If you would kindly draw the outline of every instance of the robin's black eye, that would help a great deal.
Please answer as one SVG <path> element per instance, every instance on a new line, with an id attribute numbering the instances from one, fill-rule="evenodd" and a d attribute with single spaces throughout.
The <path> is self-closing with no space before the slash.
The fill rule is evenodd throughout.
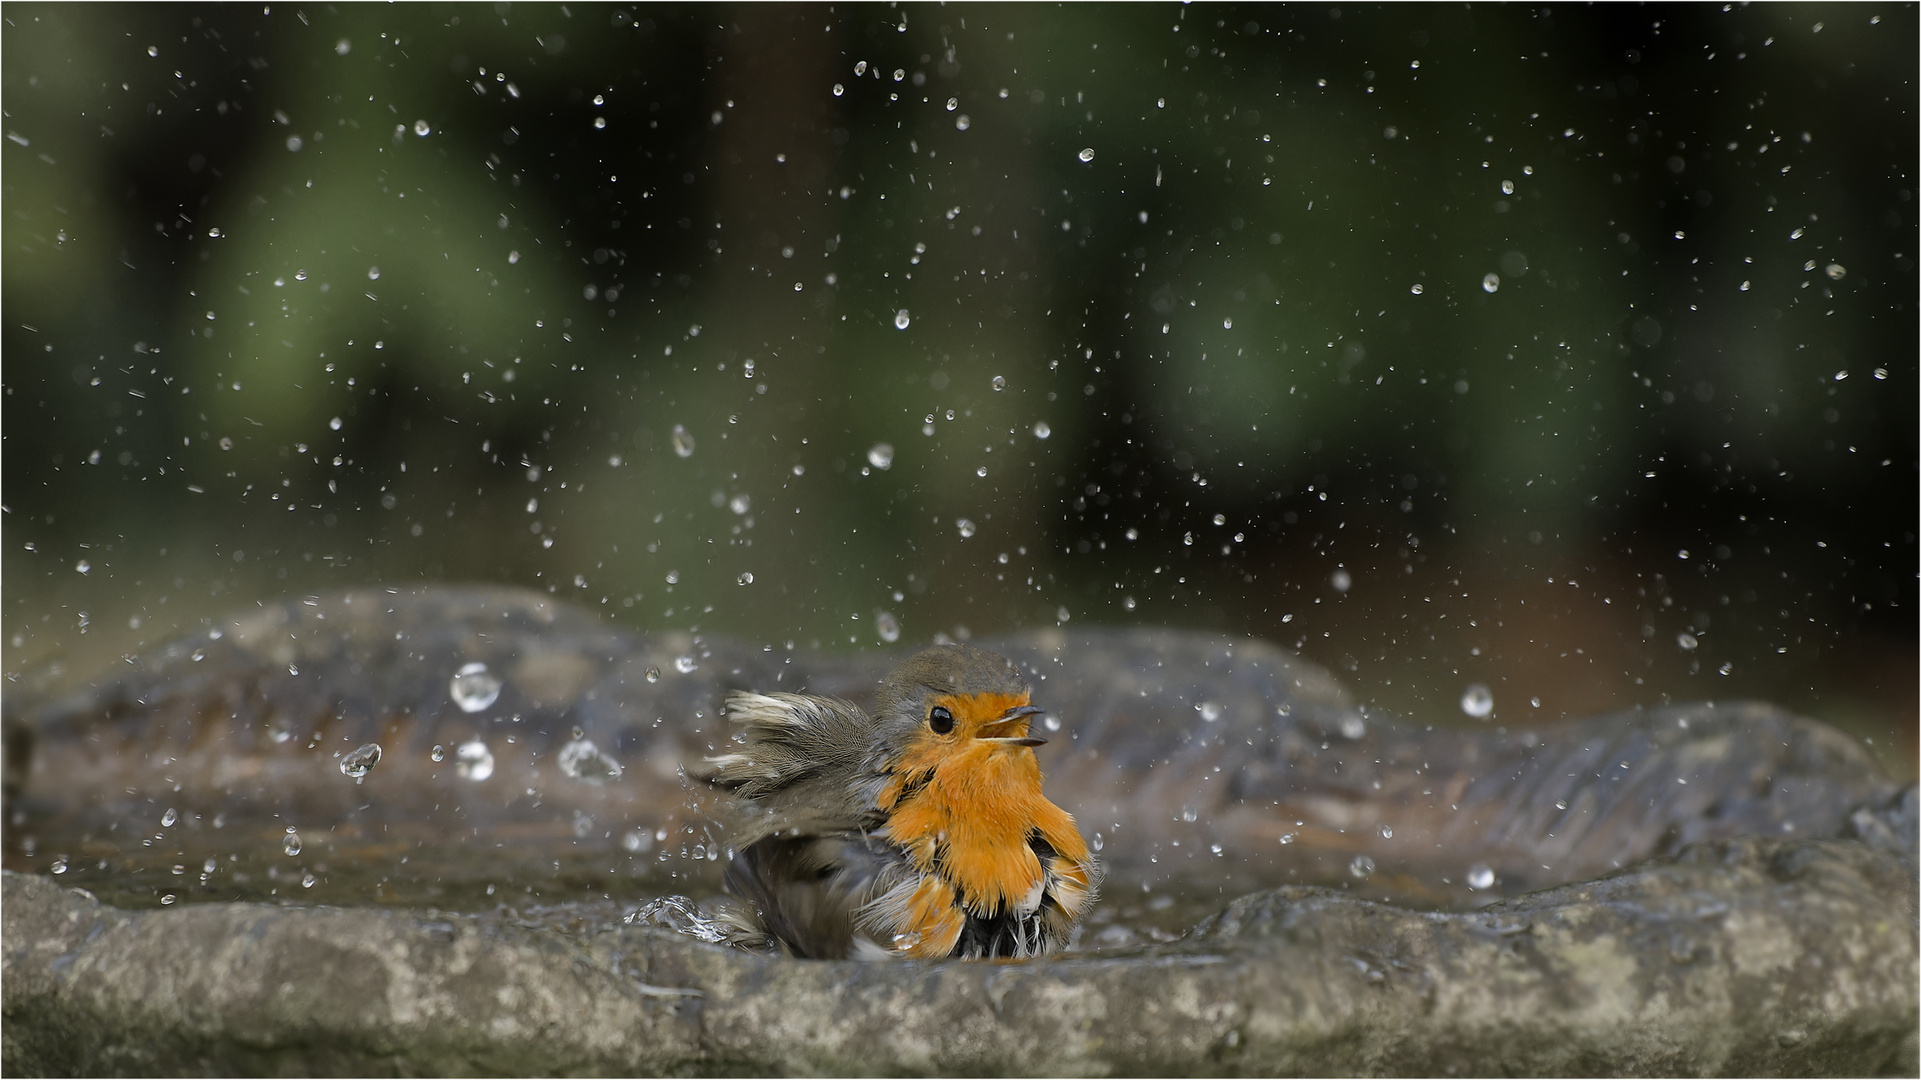
<path id="1" fill-rule="evenodd" d="M 931 711 L 929 715 L 929 723 L 931 730 L 937 734 L 944 734 L 951 733 L 954 727 L 954 720 L 952 714 L 946 707 L 936 706 Z"/>

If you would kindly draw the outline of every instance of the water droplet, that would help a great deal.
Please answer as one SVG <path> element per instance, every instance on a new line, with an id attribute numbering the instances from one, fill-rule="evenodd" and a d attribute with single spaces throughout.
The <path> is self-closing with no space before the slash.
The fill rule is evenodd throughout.
<path id="1" fill-rule="evenodd" d="M 1057 607 L 1056 618 L 1058 622 L 1064 623 L 1070 620 L 1071 616 L 1069 609 L 1064 606 Z"/>
<path id="2" fill-rule="evenodd" d="M 495 703 L 499 696 L 503 682 L 487 669 L 487 664 L 480 662 L 472 662 L 461 667 L 450 681 L 449 689 L 452 699 L 463 712 L 473 713 L 486 709 Z"/>
<path id="3" fill-rule="evenodd" d="M 695 448 L 695 440 L 683 425 L 675 424 L 671 433 L 671 443 L 676 455 L 682 458 L 690 457 L 693 453 Z"/>
<path id="4" fill-rule="evenodd" d="M 880 640 L 884 643 L 892 644 L 898 641 L 901 635 L 901 627 L 897 618 L 893 613 L 883 610 L 875 612 L 874 623 L 876 632 Z"/>
<path id="5" fill-rule="evenodd" d="M 1197 704 L 1195 708 L 1205 722 L 1217 722 L 1222 714 L 1222 707 L 1216 702 L 1209 700 Z"/>
<path id="6" fill-rule="evenodd" d="M 1500 185 L 1501 191 L 1505 194 L 1513 194 L 1515 190 L 1515 186 L 1513 180 L 1503 180 Z"/>
<path id="7" fill-rule="evenodd" d="M 1495 883 L 1495 875 L 1493 870 L 1487 865 L 1483 863 L 1475 863 L 1470 867 L 1467 875 L 1466 882 L 1470 889 L 1479 890 L 1490 888 Z"/>
<path id="8" fill-rule="evenodd" d="M 752 571 L 742 571 L 737 578 L 737 584 L 742 586 L 751 585 L 755 579 Z"/>
<path id="9" fill-rule="evenodd" d="M 50 867 L 50 873 L 57 875 L 66 873 L 69 869 L 67 857 L 63 855 L 56 857 Z"/>
<path id="10" fill-rule="evenodd" d="M 996 375 L 991 378 L 991 386 L 994 391 L 1002 391 L 1006 388 L 1007 382 L 1004 376 Z"/>
<path id="11" fill-rule="evenodd" d="M 959 533 L 963 538 L 970 538 L 974 536 L 977 530 L 975 524 L 971 519 L 963 517 L 956 520 L 956 526 Z"/>
<path id="12" fill-rule="evenodd" d="M 367 743 L 343 757 L 339 763 L 339 768 L 342 774 L 358 781 L 364 778 L 380 760 L 383 751 L 378 743 Z"/>
<path id="13" fill-rule="evenodd" d="M 893 947 L 899 951 L 908 951 L 918 946 L 922 940 L 922 934 L 910 931 L 893 935 L 892 940 Z"/>
<path id="14" fill-rule="evenodd" d="M 904 330 L 909 327 L 911 320 L 908 309 L 903 309 L 898 310 L 894 318 L 894 325 L 899 330 Z"/>
<path id="15" fill-rule="evenodd" d="M 1094 159 L 1095 151 L 1091 147 L 1084 148 L 1079 152 L 1077 156 L 1080 161 L 1084 163 L 1090 162 Z"/>
<path id="16" fill-rule="evenodd" d="M 463 778 L 475 781 L 482 781 L 490 778 L 495 769 L 495 759 L 487 745 L 480 740 L 476 739 L 461 744 L 456 751 L 456 772 Z"/>
<path id="17" fill-rule="evenodd" d="M 1048 439 L 1051 435 L 1051 426 L 1045 421 L 1037 421 L 1033 426 L 1032 430 L 1035 437 L 1042 440 Z"/>
<path id="18" fill-rule="evenodd" d="M 169 893 L 164 895 L 160 899 L 160 903 L 164 906 L 169 906 L 173 904 L 177 901 L 177 895 Z"/>
<path id="19" fill-rule="evenodd" d="M 1424 286 L 1420 283 L 1415 283 L 1410 286 L 1410 293 L 1417 296 L 1424 294 Z"/>
<path id="20" fill-rule="evenodd" d="M 1043 718 L 1042 722 L 1045 729 L 1051 732 L 1055 732 L 1061 730 L 1061 722 L 1058 717 L 1051 714 L 1046 714 Z"/>
<path id="21" fill-rule="evenodd" d="M 1295 841 L 1296 836 L 1293 832 L 1284 833 L 1278 838 L 1278 842 L 1283 845 L 1290 845 Z"/>
<path id="22" fill-rule="evenodd" d="M 169 807 L 163 814 L 159 822 L 163 828 L 168 828 L 173 826 L 178 822 L 179 818 L 178 812 L 175 808 Z"/>
<path id="23" fill-rule="evenodd" d="M 414 133 L 420 137 L 424 137 L 430 134 L 431 128 L 427 120 L 421 119 L 417 119 L 413 126 Z"/>
<path id="24" fill-rule="evenodd" d="M 367 273 L 368 280 L 378 280 L 381 275 L 381 269 L 376 265 L 370 267 Z"/>
<path id="25" fill-rule="evenodd" d="M 743 516 L 748 513 L 751 508 L 751 497 L 744 493 L 732 497 L 728 503 L 730 510 L 738 516 Z"/>
<path id="26" fill-rule="evenodd" d="M 1186 823 L 1192 823 L 1198 820 L 1198 810 L 1191 806 L 1184 806 L 1179 814 L 1180 820 Z"/>
<path id="27" fill-rule="evenodd" d="M 1556 809 L 1565 811 L 1568 807 L 1568 803 L 1564 800 L 1557 800 L 1555 803 Z"/>
<path id="28" fill-rule="evenodd" d="M 1500 286 L 1500 278 L 1498 274 L 1492 272 L 1485 274 L 1481 284 L 1484 292 L 1491 294 L 1497 292 Z"/>
<path id="29" fill-rule="evenodd" d="M 91 565 L 89 561 L 85 559 L 76 561 L 75 570 L 83 575 L 89 573 L 91 569 Z"/>
<path id="30" fill-rule="evenodd" d="M 284 838 L 282 848 L 286 855 L 290 857 L 298 856 L 302 849 L 302 843 L 298 833 L 290 829 Z"/>
<path id="31" fill-rule="evenodd" d="M 652 834 L 644 830 L 631 830 L 622 837 L 622 847 L 632 853 L 641 853 L 651 850 L 654 841 Z"/>
<path id="32" fill-rule="evenodd" d="M 885 442 L 874 444 L 867 452 L 866 456 L 869 463 L 872 467 L 882 470 L 890 469 L 894 459 L 894 449 L 892 445 Z"/>
<path id="33" fill-rule="evenodd" d="M 1328 581 L 1331 587 L 1338 593 L 1344 594 L 1352 587 L 1352 576 L 1344 569 L 1337 569 L 1330 574 Z"/>
<path id="34" fill-rule="evenodd" d="M 1366 734 L 1366 725 L 1364 717 L 1357 713 L 1347 713 L 1340 718 L 1338 727 L 1342 736 L 1350 740 L 1358 740 Z"/>
<path id="35" fill-rule="evenodd" d="M 217 867 L 217 860 L 212 857 L 208 857 L 203 864 L 202 869 L 203 874 L 210 875 L 216 871 Z"/>
<path id="36" fill-rule="evenodd" d="M 1693 651 L 1698 647 L 1699 642 L 1695 635 L 1684 631 L 1678 634 L 1676 640 L 1678 647 L 1684 651 Z"/>
<path id="37" fill-rule="evenodd" d="M 1392 826 L 1384 825 L 1380 829 L 1381 836 L 1385 839 L 1391 839 L 1393 836 Z"/>
<path id="38" fill-rule="evenodd" d="M 304 872 L 301 882 L 302 887 L 310 889 L 317 883 L 317 878 L 310 872 Z"/>
<path id="39" fill-rule="evenodd" d="M 445 756 L 445 751 L 443 745 L 437 744 L 432 747 L 430 754 L 430 759 L 436 763 L 444 761 Z"/>
<path id="40" fill-rule="evenodd" d="M 649 683 L 658 683 L 662 677 L 661 671 L 657 668 L 650 667 L 645 674 L 646 681 Z"/>
<path id="41" fill-rule="evenodd" d="M 1466 688 L 1460 699 L 1460 707 L 1464 714 L 1474 719 L 1484 719 L 1491 715 L 1494 705 L 1491 690 L 1484 684 L 1475 683 Z"/>
<path id="42" fill-rule="evenodd" d="M 678 673 L 687 674 L 696 670 L 698 666 L 696 659 L 691 654 L 684 654 L 675 658 L 674 665 Z"/>
<path id="43" fill-rule="evenodd" d="M 1375 870 L 1375 863 L 1368 855 L 1356 855 L 1349 865 L 1349 870 L 1352 876 L 1359 879 L 1364 879 L 1370 876 Z"/>
<path id="44" fill-rule="evenodd" d="M 969 129 L 971 125 L 971 119 L 969 115 L 965 114 L 959 114 L 955 120 L 955 126 L 958 131 L 965 131 Z"/>
<path id="45" fill-rule="evenodd" d="M 1838 281 L 1842 279 L 1846 276 L 1847 272 L 1846 268 L 1842 265 L 1838 263 L 1830 263 L 1825 268 L 1825 273 L 1830 279 Z"/>
<path id="46" fill-rule="evenodd" d="M 558 766 L 567 776 L 595 785 L 619 779 L 622 773 L 621 765 L 609 755 L 601 751 L 591 740 L 576 739 L 563 745 L 557 756 Z"/>
<path id="47" fill-rule="evenodd" d="M 1130 595 L 1125 595 L 1122 600 L 1122 606 L 1124 610 L 1129 611 L 1135 610 L 1137 606 L 1137 602 L 1135 598 Z"/>
<path id="48" fill-rule="evenodd" d="M 1218 843 L 1210 844 L 1210 852 L 1218 856 L 1224 854 L 1224 846 Z"/>

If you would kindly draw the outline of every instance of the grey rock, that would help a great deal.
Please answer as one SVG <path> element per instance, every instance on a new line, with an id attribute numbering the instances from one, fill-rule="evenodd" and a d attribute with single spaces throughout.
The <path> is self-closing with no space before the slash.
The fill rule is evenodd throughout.
<path id="1" fill-rule="evenodd" d="M 1689 1075 L 1914 1074 L 1917 1007 L 1916 875 L 1911 861 L 1854 840 L 1708 842 L 1601 880 L 1542 891 L 1469 913 L 1415 912 L 1308 886 L 1244 896 L 1173 944 L 1024 964 L 815 962 L 743 953 L 653 928 L 619 925 L 588 934 L 370 909 L 307 909 L 236 903 L 139 912 L 116 910 L 43 877 L 7 873 L 4 882 L 4 1067 L 9 1074 L 557 1074 L 774 1073 Z"/>

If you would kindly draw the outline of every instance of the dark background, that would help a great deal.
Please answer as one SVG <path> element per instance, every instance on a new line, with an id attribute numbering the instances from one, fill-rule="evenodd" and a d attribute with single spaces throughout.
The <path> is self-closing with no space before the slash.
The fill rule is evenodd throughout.
<path id="1" fill-rule="evenodd" d="M 1914 7 L 935 7 L 336 6 L 4 7 L 4 634 L 11 686 L 59 684 L 262 598 L 419 580 L 510 582 L 558 593 L 635 629 L 677 628 L 839 649 L 1004 631 L 1069 621 L 1198 627 L 1271 638 L 1333 668 L 1367 703 L 1432 722 L 1460 722 L 1463 690 L 1486 683 L 1500 724 L 1679 699 L 1769 698 L 1847 726 L 1912 776 L 1916 735 L 1915 11 Z"/>

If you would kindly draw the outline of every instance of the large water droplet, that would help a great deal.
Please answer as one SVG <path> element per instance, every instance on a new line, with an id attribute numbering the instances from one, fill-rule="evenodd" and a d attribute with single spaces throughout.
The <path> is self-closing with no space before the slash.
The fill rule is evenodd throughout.
<path id="1" fill-rule="evenodd" d="M 690 654 L 683 654 L 675 659 L 674 664 L 675 668 L 679 673 L 686 674 L 691 673 L 699 667 L 695 658 Z"/>
<path id="2" fill-rule="evenodd" d="M 163 828 L 173 826 L 178 822 L 179 818 L 178 812 L 175 808 L 169 807 L 163 814 L 160 823 Z"/>
<path id="3" fill-rule="evenodd" d="M 1498 274 L 1489 271 L 1484 277 L 1481 282 L 1483 290 L 1487 293 L 1492 294 L 1497 292 L 1500 286 L 1500 278 Z"/>
<path id="4" fill-rule="evenodd" d="M 297 832 L 289 829 L 283 841 L 283 850 L 287 856 L 292 857 L 298 856 L 302 849 L 302 842 Z"/>
<path id="5" fill-rule="evenodd" d="M 1345 593 L 1352 587 L 1352 576 L 1344 569 L 1337 569 L 1330 574 L 1328 581 L 1331 587 L 1338 593 Z"/>
<path id="6" fill-rule="evenodd" d="M 567 776 L 595 785 L 620 778 L 622 770 L 618 762 L 602 751 L 591 741 L 584 739 L 576 739 L 563 745 L 556 757 L 560 768 Z"/>
<path id="7" fill-rule="evenodd" d="M 1045 420 L 1034 423 L 1032 431 L 1035 437 L 1039 439 L 1044 440 L 1051 436 L 1051 427 Z"/>
<path id="8" fill-rule="evenodd" d="M 445 750 L 442 745 L 437 744 L 432 747 L 430 754 L 430 759 L 436 763 L 444 761 L 445 756 Z"/>
<path id="9" fill-rule="evenodd" d="M 480 740 L 476 739 L 461 744 L 456 751 L 456 772 L 463 778 L 475 781 L 487 780 L 495 771 L 495 759 L 487 745 Z"/>
<path id="10" fill-rule="evenodd" d="M 1393 836 L 1392 826 L 1384 825 L 1380 829 L 1381 836 L 1385 839 L 1391 839 Z"/>
<path id="11" fill-rule="evenodd" d="M 1698 647 L 1699 643 L 1698 639 L 1692 634 L 1687 632 L 1682 632 L 1677 635 L 1676 641 L 1678 646 L 1684 651 L 1693 651 Z"/>
<path id="12" fill-rule="evenodd" d="M 909 327 L 911 320 L 908 309 L 903 309 L 898 310 L 894 318 L 894 324 L 898 330 L 904 330 Z"/>
<path id="13" fill-rule="evenodd" d="M 963 517 L 956 520 L 956 526 L 960 534 L 964 538 L 970 538 L 976 534 L 976 525 L 971 519 Z"/>
<path id="14" fill-rule="evenodd" d="M 424 137 L 430 134 L 431 128 L 429 122 L 424 119 L 417 119 L 413 126 L 413 130 L 418 137 Z"/>
<path id="15" fill-rule="evenodd" d="M 901 635 L 901 627 L 897 618 L 893 613 L 886 611 L 877 611 L 874 619 L 875 631 L 882 642 L 890 644 L 897 642 Z"/>
<path id="16" fill-rule="evenodd" d="M 742 571 L 737 578 L 737 584 L 744 586 L 752 584 L 755 579 L 754 574 L 750 571 Z"/>
<path id="17" fill-rule="evenodd" d="M 1471 685 L 1464 691 L 1460 700 L 1460 707 L 1464 714 L 1474 719 L 1484 719 L 1491 715 L 1494 703 L 1490 689 L 1486 685 L 1477 683 Z"/>
<path id="18" fill-rule="evenodd" d="M 991 380 L 992 389 L 998 392 L 1006 389 L 1007 381 L 1004 376 L 998 375 L 994 375 Z"/>
<path id="19" fill-rule="evenodd" d="M 382 749 L 378 743 L 367 743 L 343 757 L 339 763 L 339 768 L 342 774 L 358 781 L 365 777 L 379 761 L 382 755 Z"/>
<path id="20" fill-rule="evenodd" d="M 1195 706 L 1202 719 L 1207 722 L 1213 722 L 1218 721 L 1222 714 L 1222 707 L 1216 702 L 1210 700 L 1202 702 Z"/>
<path id="21" fill-rule="evenodd" d="M 651 684 L 660 682 L 662 675 L 658 668 L 649 667 L 645 674 L 646 681 Z"/>
<path id="22" fill-rule="evenodd" d="M 449 689 L 451 698 L 463 712 L 472 713 L 486 709 L 495 703 L 499 696 L 502 686 L 501 679 L 489 671 L 484 662 L 473 662 L 462 666 L 450 680 Z"/>
<path id="23" fill-rule="evenodd" d="M 1352 876 L 1359 879 L 1364 879 L 1370 876 L 1375 870 L 1375 863 L 1369 856 L 1362 854 L 1354 857 L 1349 866 L 1349 870 Z"/>
<path id="24" fill-rule="evenodd" d="M 1349 713 L 1342 716 L 1339 721 L 1338 725 L 1341 735 L 1350 740 L 1358 740 L 1366 734 L 1366 726 L 1365 719 L 1357 713 Z"/>
<path id="25" fill-rule="evenodd" d="M 1483 863 L 1475 863 L 1469 869 L 1466 880 L 1470 889 L 1477 890 L 1489 889 L 1495 883 L 1495 875 L 1493 870 L 1487 865 Z"/>
<path id="26" fill-rule="evenodd" d="M 894 449 L 892 445 L 885 442 L 874 444 L 867 452 L 867 460 L 872 467 L 882 470 L 890 469 L 894 459 Z"/>
<path id="27" fill-rule="evenodd" d="M 682 458 L 690 457 L 693 453 L 695 448 L 695 440 L 683 425 L 675 424 L 671 433 L 671 443 L 675 453 Z"/>
<path id="28" fill-rule="evenodd" d="M 66 873 L 69 869 L 67 857 L 63 855 L 57 857 L 49 868 L 51 873 L 57 875 Z"/>
<path id="29" fill-rule="evenodd" d="M 1095 151 L 1090 147 L 1081 149 L 1077 156 L 1080 161 L 1084 163 L 1091 162 L 1095 156 Z"/>

